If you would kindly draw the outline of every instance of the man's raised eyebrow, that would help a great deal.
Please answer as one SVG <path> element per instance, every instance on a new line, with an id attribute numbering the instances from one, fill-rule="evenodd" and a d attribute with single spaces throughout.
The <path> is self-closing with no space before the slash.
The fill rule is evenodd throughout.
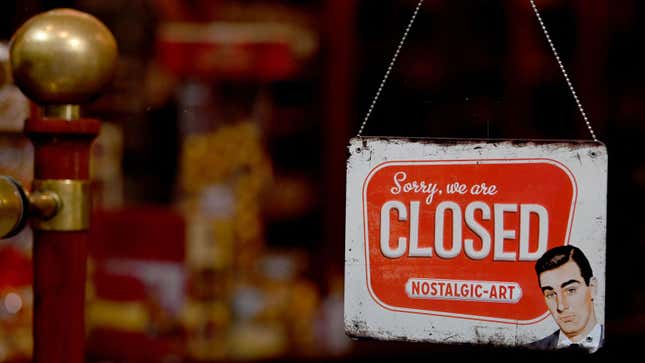
<path id="1" fill-rule="evenodd" d="M 553 291 L 554 289 L 553 287 L 546 285 L 548 286 L 542 286 L 541 288 L 542 292 L 546 291 L 547 290 Z"/>
<path id="2" fill-rule="evenodd" d="M 575 279 L 570 279 L 572 280 L 569 280 L 561 284 L 561 288 L 565 288 L 568 285 L 575 283 L 579 283 L 581 282 Z"/>

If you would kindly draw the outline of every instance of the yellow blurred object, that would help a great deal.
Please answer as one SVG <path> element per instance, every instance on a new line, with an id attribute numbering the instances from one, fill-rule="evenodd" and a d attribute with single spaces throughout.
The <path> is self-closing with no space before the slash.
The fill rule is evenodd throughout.
<path id="1" fill-rule="evenodd" d="M 224 333 L 214 336 L 203 334 L 190 335 L 187 344 L 187 354 L 193 359 L 200 361 L 221 361 L 226 359 L 229 354 L 229 349 L 228 336 Z"/>
<path id="2" fill-rule="evenodd" d="M 148 328 L 150 321 L 150 317 L 148 311 L 143 303 L 137 302 L 116 302 L 96 299 L 87 308 L 87 318 L 88 324 L 95 328 L 98 327 L 125 331 L 138 332 L 144 332 Z"/>
<path id="3" fill-rule="evenodd" d="M 306 316 L 313 316 L 315 313 L 320 302 L 320 297 L 316 285 L 310 281 L 303 279 L 299 279 L 290 289 L 291 294 L 289 303 L 290 309 L 288 310 L 294 318 Z"/>
<path id="4" fill-rule="evenodd" d="M 208 186 L 226 181 L 227 179 L 234 178 L 242 171 L 249 173 L 247 177 L 252 178 L 247 187 L 252 190 L 262 186 L 262 181 L 270 175 L 269 161 L 262 150 L 259 132 L 256 125 L 247 121 L 233 125 L 223 127 L 213 133 L 192 135 L 186 138 L 182 155 L 182 184 L 185 191 L 195 193 Z"/>
<path id="5" fill-rule="evenodd" d="M 192 300 L 188 300 L 182 312 L 182 320 L 184 327 L 190 330 L 196 330 L 206 322 L 212 324 L 217 327 L 226 327 L 230 322 L 231 316 L 228 305 L 225 303 L 220 301 L 210 302 L 203 302 Z"/>
<path id="6" fill-rule="evenodd" d="M 316 336 L 314 323 L 321 301 L 317 286 L 310 281 L 303 279 L 299 279 L 290 290 L 290 298 L 287 311 L 289 324 L 291 328 L 290 334 L 293 345 L 300 353 L 310 354 L 316 350 Z"/>
<path id="7" fill-rule="evenodd" d="M 4 362 L 11 358 L 13 354 L 13 352 L 10 348 L 7 342 L 7 338 L 5 337 L 4 336 L 2 331 L 0 331 L 0 361 Z"/>
<path id="8" fill-rule="evenodd" d="M 281 322 L 284 320 L 286 311 L 288 306 L 290 290 L 289 286 L 285 284 L 273 285 L 269 286 L 264 284 L 265 305 L 264 309 L 258 318 L 263 321 L 276 321 Z"/>
<path id="9" fill-rule="evenodd" d="M 212 221 L 213 232 L 213 238 L 216 242 L 216 246 L 211 253 L 212 262 L 211 266 L 216 269 L 223 269 L 232 266 L 234 238 L 234 230 L 233 226 L 229 220 L 221 220 L 217 219 L 217 220 Z"/>
<path id="10" fill-rule="evenodd" d="M 12 340 L 14 350 L 13 351 L 13 355 L 20 357 L 32 357 L 33 347 L 32 329 L 29 327 L 24 327 L 14 330 L 12 333 L 11 342 Z"/>
<path id="11" fill-rule="evenodd" d="M 223 218 L 209 219 L 197 213 L 193 213 L 189 219 L 186 252 L 187 263 L 193 269 L 211 269 L 220 270 L 232 267 L 234 241 L 234 228 L 232 220 Z"/>
<path id="12" fill-rule="evenodd" d="M 230 310 L 227 304 L 222 301 L 197 301 L 190 298 L 185 304 L 182 313 L 182 322 L 187 334 L 187 353 L 191 358 L 199 360 L 221 360 L 228 356 L 228 346 L 227 341 L 231 317 Z"/>
<path id="13" fill-rule="evenodd" d="M 283 355 L 288 350 L 288 342 L 287 335 L 283 327 L 279 324 L 255 323 L 242 323 L 236 325 L 232 330 L 230 339 L 231 351 L 231 357 L 236 360 L 242 360 L 265 359 L 274 358 Z"/>
<path id="14" fill-rule="evenodd" d="M 235 359 L 264 359 L 277 356 L 288 349 L 288 334 L 280 320 L 288 299 L 288 292 L 276 300 L 274 293 L 269 307 L 260 301 L 251 301 L 259 296 L 254 295 L 240 300 L 234 293 L 234 287 L 252 277 L 254 267 L 263 249 L 264 242 L 260 203 L 262 193 L 272 176 L 270 161 L 263 147 L 258 126 L 250 120 L 220 127 L 212 133 L 188 135 L 184 141 L 181 162 L 181 182 L 185 195 L 184 206 L 189 219 L 186 252 L 189 275 L 190 296 L 182 314 L 183 325 L 187 334 L 186 350 L 191 358 L 200 361 Z"/>
<path id="15" fill-rule="evenodd" d="M 234 254 L 233 263 L 238 271 L 247 271 L 255 259 L 262 244 L 262 228 L 259 203 L 262 190 L 271 178 L 271 167 L 268 157 L 263 149 L 260 134 L 257 125 L 249 121 L 245 121 L 222 127 L 212 133 L 192 135 L 186 138 L 182 154 L 182 168 L 181 179 L 184 191 L 191 195 L 198 195 L 208 189 L 220 185 L 228 185 L 233 191 L 233 214 L 232 218 L 233 228 Z M 228 225 L 221 225 L 221 218 L 212 218 L 215 224 L 220 223 L 213 226 L 215 234 L 228 234 Z M 215 243 L 226 245 L 229 236 L 215 236 Z"/>

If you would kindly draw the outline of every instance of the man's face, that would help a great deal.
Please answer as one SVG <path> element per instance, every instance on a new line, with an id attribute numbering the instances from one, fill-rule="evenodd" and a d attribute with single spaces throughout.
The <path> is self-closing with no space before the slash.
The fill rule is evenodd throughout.
<path id="1" fill-rule="evenodd" d="M 593 304 L 593 298 L 595 295 L 595 279 L 591 278 L 589 286 L 586 285 L 578 266 L 574 261 L 571 260 L 557 268 L 543 272 L 539 277 L 540 285 L 544 295 L 546 303 L 552 315 L 563 332 L 570 338 L 587 333 L 594 327 L 596 323 Z"/>

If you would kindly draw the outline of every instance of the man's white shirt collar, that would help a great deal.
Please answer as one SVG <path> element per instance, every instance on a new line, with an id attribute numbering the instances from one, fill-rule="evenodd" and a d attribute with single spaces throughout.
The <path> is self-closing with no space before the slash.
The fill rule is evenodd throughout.
<path id="1" fill-rule="evenodd" d="M 573 342 L 568 338 L 564 332 L 560 331 L 559 336 L 557 347 L 558 349 L 567 347 L 575 343 L 586 349 L 591 353 L 595 352 L 599 348 L 602 335 L 602 328 L 600 324 L 596 324 L 592 330 L 579 342 Z"/>

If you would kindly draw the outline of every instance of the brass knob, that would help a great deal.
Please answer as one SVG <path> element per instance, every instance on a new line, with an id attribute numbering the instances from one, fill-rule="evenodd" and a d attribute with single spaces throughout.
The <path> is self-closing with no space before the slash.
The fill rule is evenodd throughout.
<path id="1" fill-rule="evenodd" d="M 59 181 L 50 181 L 48 185 L 30 193 L 26 193 L 20 183 L 11 177 L 7 176 L 0 176 L 0 239 L 11 237 L 21 231 L 30 217 L 35 217 L 38 223 L 42 224 L 55 218 L 63 206 L 61 195 L 67 199 L 71 207 L 75 207 L 80 204 L 68 196 L 73 197 L 82 193 L 74 192 L 80 188 L 76 185 L 84 186 L 85 182 L 77 182 L 65 180 Z M 73 229 L 84 221 L 71 220 L 67 214 L 62 219 L 62 229 Z M 54 229 L 61 226 L 61 222 L 59 221 L 53 225 Z M 84 210 L 79 213 L 71 213 L 72 217 L 83 214 Z M 78 197 L 74 199 L 82 199 Z"/>
<path id="2" fill-rule="evenodd" d="M 23 189 L 15 179 L 7 176 L 0 176 L 0 238 L 8 238 L 18 233 L 24 226 L 28 218 L 28 200 Z"/>
<path id="3" fill-rule="evenodd" d="M 0 43 L 0 88 L 6 84 L 11 83 L 10 72 L 8 57 L 8 48 L 6 48 L 4 44 Z"/>
<path id="4" fill-rule="evenodd" d="M 115 69 L 117 54 L 117 46 L 113 35 L 103 23 L 91 15 L 71 9 L 56 9 L 36 15 L 23 24 L 13 36 L 10 42 L 10 60 L 14 81 L 26 96 L 45 107 L 45 116 L 63 116 L 58 114 L 48 115 L 48 109 L 53 112 L 75 106 L 75 114 L 68 118 L 78 118 L 78 104 L 90 101 L 99 95 L 100 91 L 111 81 Z"/>

